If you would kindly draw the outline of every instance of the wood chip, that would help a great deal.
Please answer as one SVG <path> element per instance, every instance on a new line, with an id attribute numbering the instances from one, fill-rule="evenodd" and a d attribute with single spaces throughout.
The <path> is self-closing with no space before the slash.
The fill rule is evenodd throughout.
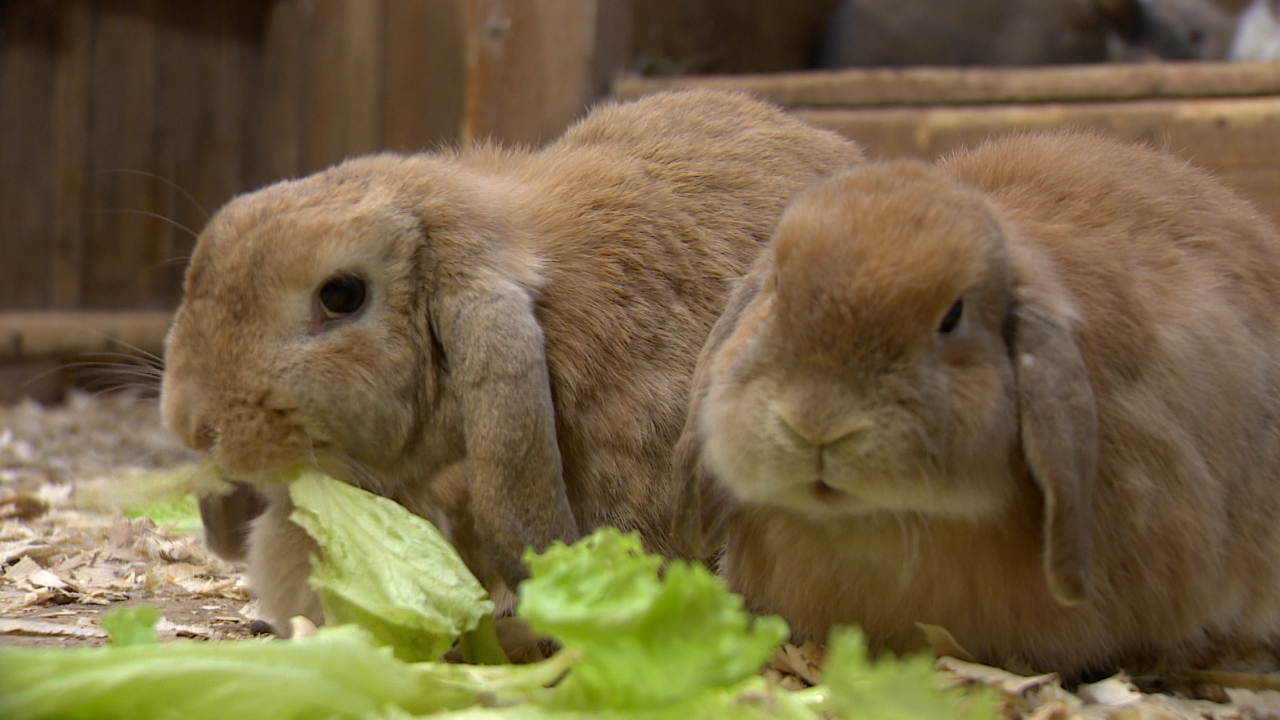
<path id="1" fill-rule="evenodd" d="M 974 656 L 962 647 L 948 630 L 941 626 L 917 622 L 916 626 L 924 633 L 926 641 L 935 656 L 939 657 L 948 656 L 972 663 L 976 662 Z"/>
<path id="2" fill-rule="evenodd" d="M 800 649 L 790 643 L 786 643 L 781 650 L 791 670 L 798 676 L 810 685 L 819 685 L 823 683 L 822 674 L 817 665 L 811 662 Z"/>
<path id="3" fill-rule="evenodd" d="M 1110 707 L 1124 707 L 1136 704 L 1143 699 L 1143 694 L 1139 692 L 1125 676 L 1116 676 L 1099 682 L 1083 685 L 1077 689 L 1077 693 L 1084 702 L 1103 705 Z"/>
<path id="4" fill-rule="evenodd" d="M 94 626 L 84 626 L 36 620 L 20 619 L 6 619 L 0 618 L 0 635 L 48 636 L 71 637 L 85 639 L 98 639 L 108 637 L 106 631 Z"/>
<path id="5" fill-rule="evenodd" d="M 937 668 L 963 682 L 974 682 L 993 687 L 1008 695 L 1021 696 L 1032 690 L 1057 682 L 1058 676 L 1054 673 L 1032 676 L 1023 676 L 998 668 L 961 660 L 953 657 L 945 656 L 937 659 Z"/>
<path id="6" fill-rule="evenodd" d="M 1197 682 L 1217 684 L 1225 688 L 1253 691 L 1280 691 L 1280 673 L 1254 673 L 1232 672 L 1197 671 L 1186 674 L 1187 679 Z"/>
<path id="7" fill-rule="evenodd" d="M 6 569 L 3 576 L 8 580 L 16 584 L 21 584 L 26 583 L 29 577 L 44 568 L 28 555 L 24 555 L 15 563 Z"/>

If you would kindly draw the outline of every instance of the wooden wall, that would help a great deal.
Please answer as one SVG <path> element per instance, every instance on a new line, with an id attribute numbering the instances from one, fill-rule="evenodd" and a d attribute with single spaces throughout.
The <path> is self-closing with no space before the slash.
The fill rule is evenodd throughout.
<path id="1" fill-rule="evenodd" d="M 811 66 L 822 25 L 839 0 L 638 0 L 634 15 L 634 69 L 650 75 L 681 75 L 693 73 L 761 73 L 799 70 Z"/>
<path id="2" fill-rule="evenodd" d="M 171 310 L 179 300 L 184 261 L 208 215 L 237 193 L 314 171 L 355 155 L 383 149 L 413 151 L 483 137 L 535 145 L 556 136 L 623 73 L 722 73 L 692 82 L 752 89 L 865 142 L 875 153 L 933 155 L 997 129 L 1081 122 L 1171 143 L 1208 165 L 1222 169 L 1255 198 L 1279 198 L 1276 93 L 1269 91 L 1199 102 L 1193 92 L 1179 98 L 1052 102 L 1008 97 L 972 103 L 942 96 L 903 103 L 891 97 L 903 87 L 899 79 L 860 87 L 879 98 L 844 98 L 837 106 L 786 95 L 797 87 L 826 82 L 822 74 L 724 75 L 792 71 L 807 67 L 820 25 L 838 0 L 0 0 L 0 331 L 0 400 L 31 390 L 11 377 L 15 363 L 37 357 L 40 371 L 62 356 L 85 350 L 116 349 L 118 339 L 157 352 Z M 622 82 L 623 95 L 667 86 L 655 81 Z"/>
<path id="3" fill-rule="evenodd" d="M 0 253 L 10 261 L 0 266 L 0 308 L 124 308 L 172 306 L 178 295 L 182 263 L 207 215 L 239 191 L 320 168 L 348 156 L 381 148 L 414 149 L 457 138 L 461 112 L 462 20 L 460 4 L 388 0 L 339 2 L 235 0 L 200 2 L 161 0 L 0 2 L 0 167 Z"/>
<path id="4" fill-rule="evenodd" d="M 177 305 L 185 259 L 208 215 L 237 193 L 317 170 L 352 156 L 382 149 L 416 151 L 483 135 L 532 144 L 556 135 L 593 99 L 606 92 L 613 68 L 629 56 L 630 0 L 0 0 L 0 259 L 0 364 L 68 348 L 115 350 L 119 338 L 157 352 L 167 323 L 164 311 Z M 0 372 L 0 400 L 25 391 L 4 373 Z"/>
<path id="5" fill-rule="evenodd" d="M 837 0 L 136 0 L 21 0 L 0 3 L 0 250 L 0 310 L 165 308 L 177 302 L 184 257 L 208 215 L 238 192 L 316 170 L 350 156 L 382 149 L 410 151 L 482 136 L 535 144 L 556 136 L 625 69 L 655 68 L 726 72 L 792 70 L 806 65 L 818 25 Z"/>
<path id="6" fill-rule="evenodd" d="M 616 84 L 615 93 L 625 98 L 672 87 L 703 87 L 744 90 L 780 104 L 814 124 L 832 129 L 861 142 L 872 157 L 936 157 L 1008 133 L 1069 128 L 1095 130 L 1112 137 L 1168 149 L 1209 170 L 1249 199 L 1280 226 L 1280 63 L 1144 63 L 1025 68 L 881 68 L 821 72 L 707 76 L 659 79 L 627 78 Z"/>

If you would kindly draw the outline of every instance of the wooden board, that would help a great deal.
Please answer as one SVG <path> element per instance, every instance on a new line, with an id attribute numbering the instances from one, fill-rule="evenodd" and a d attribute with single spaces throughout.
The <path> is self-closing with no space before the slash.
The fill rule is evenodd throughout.
<path id="1" fill-rule="evenodd" d="M 859 140 L 873 157 L 934 157 L 1008 133 L 1069 127 L 1099 131 L 1111 136 L 1167 149 L 1211 170 L 1280 224 L 1280 64 L 1165 63 L 1005 69 L 916 68 L 741 76 L 706 76 L 662 80 L 629 78 L 616 83 L 615 94 L 629 98 L 664 88 L 701 87 L 743 90 L 784 105 L 803 118 Z"/>
<path id="2" fill-rule="evenodd" d="M 467 4 L 466 51 L 468 69 L 462 139 L 491 139 L 535 145 L 554 139 L 598 97 L 606 92 L 611 69 L 629 54 L 629 0 L 470 0 Z"/>
<path id="3" fill-rule="evenodd" d="M 105 352 L 144 353 L 159 354 L 173 315 L 168 311 L 126 310 L 122 311 L 77 311 L 37 310 L 33 311 L 0 311 L 0 360 L 28 357 L 66 357 L 84 353 Z"/>
<path id="4" fill-rule="evenodd" d="M 715 75 L 663 78 L 623 77 L 613 86 L 616 97 L 634 97 L 661 89 L 701 87 L 744 90 L 762 98 L 791 107 L 841 107 L 914 106 L 1121 100 L 1172 98 L 1237 97 L 1280 95 L 1280 64 L 1272 63 L 1182 63 L 1098 64 L 1050 67 L 998 68 L 925 67 L 822 71 L 752 75 Z"/>
<path id="5" fill-rule="evenodd" d="M 48 2 L 0 3 L 0 109 L 0 178 L 4 178 L 0 196 L 0 258 L 0 305 L 11 307 L 46 307 L 52 302 L 51 233 L 46 230 L 48 215 L 44 203 L 56 193 L 57 180 L 51 160 L 59 140 L 52 124 L 58 73 L 50 51 L 58 45 L 61 27 L 56 15 L 50 16 Z M 44 162 L 30 162 L 37 156 Z"/>

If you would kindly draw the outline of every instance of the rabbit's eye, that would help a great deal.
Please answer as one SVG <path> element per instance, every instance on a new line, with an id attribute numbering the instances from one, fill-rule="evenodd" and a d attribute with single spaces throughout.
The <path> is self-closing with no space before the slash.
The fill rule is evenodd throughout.
<path id="1" fill-rule="evenodd" d="M 963 310 L 963 305 L 962 300 L 957 300 L 942 319 L 938 328 L 938 332 L 942 334 L 949 334 L 955 330 L 961 318 Z"/>
<path id="2" fill-rule="evenodd" d="M 326 318 L 330 319 L 353 314 L 363 307 L 366 297 L 366 282 L 357 276 L 344 274 L 329 279 L 320 289 L 318 293 L 318 298 Z"/>

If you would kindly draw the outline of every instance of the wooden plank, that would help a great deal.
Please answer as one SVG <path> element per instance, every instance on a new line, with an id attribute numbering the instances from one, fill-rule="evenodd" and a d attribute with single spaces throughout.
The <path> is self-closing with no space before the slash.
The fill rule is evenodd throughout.
<path id="1" fill-rule="evenodd" d="M 132 180 L 149 186 L 155 213 L 167 220 L 156 228 L 157 239 L 145 266 L 137 269 L 148 284 L 147 305 L 175 307 L 181 296 L 182 273 L 198 233 L 213 210 L 232 196 L 240 186 L 240 90 L 232 51 L 240 40 L 235 22 L 242 1 L 236 0 L 216 6 L 204 3 L 164 3 L 155 9 L 155 124 L 150 159 L 154 177 L 138 177 Z"/>
<path id="2" fill-rule="evenodd" d="M 245 89 L 247 106 L 244 154 L 244 184 L 246 188 L 257 188 L 279 178 L 291 177 L 301 174 L 302 158 L 303 91 L 306 65 L 307 27 L 303 0 L 279 0 L 268 5 L 263 19 L 257 61 L 261 69 L 256 75 L 245 78 L 248 83 Z"/>
<path id="3" fill-rule="evenodd" d="M 462 130 L 466 67 L 464 36 L 466 13 L 462 4 L 456 1 L 386 0 L 385 69 L 382 140 L 383 147 L 406 152 L 414 152 L 458 141 Z"/>
<path id="4" fill-rule="evenodd" d="M 114 311 L 16 310 L 0 312 L 0 360 L 54 356 L 67 356 L 89 352 L 119 352 L 130 348 L 156 354 L 162 351 L 164 337 L 172 320 L 172 313 L 168 311 L 128 310 Z"/>
<path id="5" fill-rule="evenodd" d="M 615 96 L 632 97 L 666 88 L 717 88 L 745 90 L 763 98 L 791 107 L 861 107 L 1068 101 L 1092 101 L 1161 98 L 1234 97 L 1280 95 L 1280 63 L 1156 63 L 1124 64 L 1112 63 L 1055 67 L 995 68 L 924 67 L 859 69 L 763 75 L 697 76 L 674 78 L 621 78 L 614 87 Z"/>
<path id="6" fill-rule="evenodd" d="M 53 130 L 56 134 L 52 157 L 57 186 L 50 201 L 53 209 L 53 246 L 50 255 L 51 270 L 50 306 L 56 308 L 78 307 L 83 302 L 86 241 L 86 174 L 88 159 L 88 138 L 89 62 L 92 39 L 92 11 L 85 3 L 65 3 L 60 6 L 60 28 L 59 59 L 54 80 Z"/>
<path id="7" fill-rule="evenodd" d="M 385 34 L 385 0 L 348 0 L 343 26 L 342 57 L 338 60 L 344 103 L 344 120 L 347 129 L 346 146 L 343 150 L 343 158 L 372 152 L 382 147 L 385 54 L 383 50 Z"/>
<path id="8" fill-rule="evenodd" d="M 0 177 L 5 178 L 0 197 L 0 258 L 0 307 L 42 307 L 51 302 L 49 249 L 52 244 L 53 206 L 47 200 L 54 195 L 55 175 L 49 160 L 56 136 L 51 109 L 53 102 L 60 27 L 49 3 L 0 3 L 0 103 L 0 166 Z"/>
<path id="9" fill-rule="evenodd" d="M 556 137 L 603 92 L 596 79 L 613 71 L 601 65 L 615 61 L 615 54 L 601 52 L 597 45 L 602 32 L 611 32 L 619 21 L 618 15 L 608 15 L 603 28 L 600 19 L 614 10 L 603 5 L 618 0 L 467 0 L 467 41 L 468 73 L 463 132 L 464 139 L 493 138 L 509 142 L 540 144 Z"/>
<path id="10" fill-rule="evenodd" d="M 644 0 L 597 0 L 594 46 L 594 56 L 591 61 L 589 96 L 588 101 L 593 101 L 609 94 L 614 82 L 632 63 L 634 55 L 635 17 L 638 8 L 646 6 Z"/>
<path id="11" fill-rule="evenodd" d="M 155 128 L 155 5 L 162 0 L 121 0 L 98 7 L 94 22 L 94 41 L 91 55 L 89 161 L 90 181 L 87 195 L 88 233 L 85 257 L 84 303 L 90 307 L 109 308 L 138 307 L 149 301 L 150 281 L 140 270 L 151 264 L 164 222 L 155 217 L 154 187 L 133 173 L 154 172 L 152 146 Z"/>
<path id="12" fill-rule="evenodd" d="M 305 60 L 302 90 L 302 135 L 300 172 L 307 173 L 322 169 L 349 157 L 370 152 L 378 148 L 381 139 L 383 90 L 382 67 L 383 0 L 329 0 L 307 5 L 303 16 L 307 29 L 304 53 Z"/>
<path id="13" fill-rule="evenodd" d="M 1093 129 L 1121 139 L 1150 143 L 1177 153 L 1213 171 L 1255 201 L 1262 210 L 1280 224 L 1280 97 L 1184 100 L 1153 100 L 1099 103 L 1057 103 L 955 107 L 797 110 L 797 114 L 812 123 L 838 131 L 861 142 L 873 157 L 921 156 L 931 158 L 1008 133 L 1066 127 Z"/>

